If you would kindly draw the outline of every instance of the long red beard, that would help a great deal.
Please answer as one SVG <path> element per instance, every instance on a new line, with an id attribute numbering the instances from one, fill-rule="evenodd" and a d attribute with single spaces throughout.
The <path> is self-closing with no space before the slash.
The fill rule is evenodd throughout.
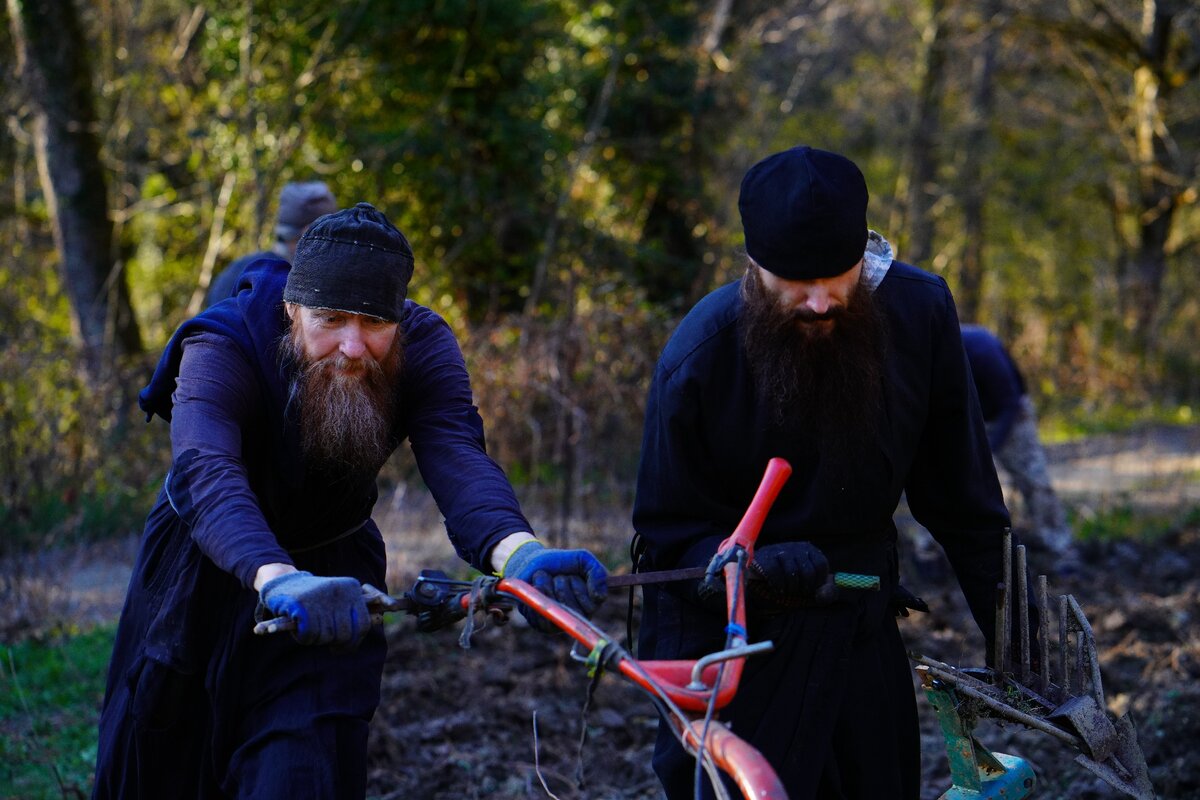
<path id="1" fill-rule="evenodd" d="M 297 366 L 291 388 L 291 402 L 298 404 L 302 452 L 306 459 L 324 467 L 357 475 L 377 473 L 394 449 L 393 430 L 399 408 L 397 379 L 403 367 L 403 345 L 400 331 L 386 357 L 379 363 L 368 355 L 360 359 L 350 359 L 338 352 L 317 360 L 309 359 L 304 350 L 302 329 L 294 324 L 282 347 L 284 359 Z"/>

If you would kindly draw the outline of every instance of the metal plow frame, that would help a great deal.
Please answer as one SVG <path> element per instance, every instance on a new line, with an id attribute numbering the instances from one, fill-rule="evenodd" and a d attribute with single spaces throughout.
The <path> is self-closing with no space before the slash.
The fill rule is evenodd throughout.
<path id="1" fill-rule="evenodd" d="M 1039 672 L 1035 672 L 1031 657 L 1031 638 L 1025 546 L 1017 546 L 1015 566 L 1012 559 L 1011 534 L 1005 534 L 1003 582 L 998 586 L 993 668 L 957 668 L 922 655 L 910 653 L 927 696 L 938 715 L 949 756 L 953 786 L 942 796 L 944 800 L 964 798 L 1020 800 L 1033 794 L 1032 771 L 1023 759 L 989 752 L 974 736 L 975 722 L 985 718 L 1017 723 L 1045 734 L 1079 751 L 1074 760 L 1134 800 L 1154 800 L 1155 796 L 1131 715 L 1117 717 L 1106 710 L 1095 640 L 1090 624 L 1073 595 L 1059 595 L 1056 604 L 1057 637 L 1051 642 L 1049 594 L 1046 575 L 1038 576 L 1037 602 L 1041 610 L 1037 646 Z M 1022 647 L 1020 663 L 1013 663 L 1009 647 L 1015 629 Z"/>

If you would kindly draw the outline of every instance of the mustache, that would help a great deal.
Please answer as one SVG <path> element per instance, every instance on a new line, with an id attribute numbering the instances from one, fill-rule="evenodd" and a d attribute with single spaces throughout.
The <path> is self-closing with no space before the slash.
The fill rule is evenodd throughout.
<path id="1" fill-rule="evenodd" d="M 368 354 L 358 358 L 351 358 L 339 352 L 318 360 L 308 365 L 307 369 L 321 369 L 359 376 L 369 374 L 374 375 L 382 373 L 382 365 Z"/>
<path id="2" fill-rule="evenodd" d="M 793 309 L 788 312 L 788 317 L 790 321 L 802 323 L 811 323 L 825 321 L 836 321 L 847 317 L 847 308 L 840 306 L 830 308 L 824 312 L 816 312 L 807 308 L 801 308 Z"/>

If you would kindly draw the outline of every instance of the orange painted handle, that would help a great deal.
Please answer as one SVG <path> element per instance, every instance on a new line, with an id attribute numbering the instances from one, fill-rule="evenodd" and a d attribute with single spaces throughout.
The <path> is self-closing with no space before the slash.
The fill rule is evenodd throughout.
<path id="1" fill-rule="evenodd" d="M 791 465 L 784 459 L 777 457 L 770 459 L 755 495 L 735 530 L 718 548 L 717 552 L 723 552 L 733 545 L 740 545 L 747 550 L 747 563 L 753 559 L 753 549 L 766 517 L 775 500 L 792 473 Z"/>
<path id="2" fill-rule="evenodd" d="M 683 711 L 698 715 L 711 707 L 721 709 L 733 699 L 740 681 L 745 655 L 726 661 L 723 670 L 713 664 L 700 676 L 706 687 L 690 687 L 691 673 L 696 661 L 641 661 L 620 656 L 610 665 L 636 685 L 653 695 L 664 694 Z M 719 767 L 734 779 L 745 797 L 761 800 L 786 800 L 787 795 L 775 772 L 762 754 L 723 725 L 714 722 L 705 729 L 703 719 L 685 723 L 668 714 L 667 719 L 675 727 L 677 736 L 694 752 L 702 737 L 704 748 Z M 767 514 L 792 472 L 790 464 L 782 458 L 771 458 L 755 495 L 734 532 L 720 544 L 717 552 L 721 553 L 739 545 L 747 551 L 746 564 L 753 558 L 753 549 Z M 514 579 L 501 579 L 496 586 L 497 591 L 513 597 L 536 611 L 594 654 L 604 638 L 599 629 L 525 582 Z M 724 565 L 729 622 L 744 630 L 746 624 L 744 594 L 745 576 L 735 560 Z"/>

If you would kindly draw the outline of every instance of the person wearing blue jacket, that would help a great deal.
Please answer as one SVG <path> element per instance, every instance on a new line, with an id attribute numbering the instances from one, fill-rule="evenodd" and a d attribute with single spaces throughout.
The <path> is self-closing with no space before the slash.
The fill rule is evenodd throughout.
<path id="1" fill-rule="evenodd" d="M 981 325 L 963 324 L 961 328 L 963 341 L 987 428 L 990 447 L 996 460 L 1011 477 L 1024 502 L 1029 521 L 1027 540 L 1038 544 L 1055 556 L 1057 571 L 1070 572 L 1078 569 L 1078 559 L 1066 514 L 1051 483 L 1046 455 L 1038 434 L 1036 410 L 1027 390 L 1025 381 L 1016 363 L 997 336 Z"/>
<path id="2" fill-rule="evenodd" d="M 406 297 L 415 262 L 407 239 L 374 206 L 364 203 L 317 218 L 298 243 L 293 266 L 271 254 L 247 266 L 238 293 L 183 324 L 171 340 L 139 401 L 144 412 L 170 422 L 173 462 L 146 524 L 116 636 L 101 716 L 94 798 L 360 798 L 365 795 L 367 726 L 377 706 L 386 647 L 383 632 L 372 624 L 363 592 L 386 589 L 384 541 L 372 517 L 378 472 L 395 447 L 408 440 L 458 555 L 477 569 L 525 579 L 589 614 L 605 596 L 606 571 L 588 551 L 549 549 L 537 541 L 502 470 L 485 452 L 483 429 L 461 351 L 445 320 Z M 254 636 L 255 621 L 286 616 L 296 625 L 293 635 Z"/>
<path id="3" fill-rule="evenodd" d="M 748 659 L 738 693 L 719 717 L 767 757 L 792 798 L 919 798 L 920 743 L 911 671 L 895 618 L 900 597 L 895 510 L 904 492 L 913 513 L 943 547 L 985 641 L 993 639 L 996 584 L 1001 580 L 1003 537 L 1010 524 L 964 352 L 953 297 L 942 278 L 895 260 L 887 240 L 867 227 L 868 190 L 859 168 L 843 156 L 801 145 L 754 164 L 743 179 L 738 202 L 749 260 L 743 277 L 705 296 L 680 323 L 661 353 L 649 392 L 632 524 L 645 547 L 639 569 L 667 569 L 705 565 L 749 505 L 769 458 L 782 456 L 794 469 L 762 527 L 750 571 L 747 627 L 752 641 L 772 640 L 774 651 Z M 723 647 L 723 598 L 716 604 L 692 583 L 646 586 L 638 656 L 656 659 L 694 658 Z M 695 763 L 661 724 L 652 764 L 671 800 L 694 797 Z M 882 591 L 830 593 L 829 576 L 834 570 L 879 575 Z"/>
<path id="4" fill-rule="evenodd" d="M 257 260 L 272 254 L 290 262 L 294 256 L 298 241 L 308 226 L 321 216 L 338 210 L 337 203 L 328 185 L 322 181 L 288 182 L 280 192 L 274 235 L 274 242 L 270 250 L 252 253 L 236 259 L 214 276 L 206 292 L 203 304 L 204 309 L 237 293 L 241 276 L 247 266 Z"/>

